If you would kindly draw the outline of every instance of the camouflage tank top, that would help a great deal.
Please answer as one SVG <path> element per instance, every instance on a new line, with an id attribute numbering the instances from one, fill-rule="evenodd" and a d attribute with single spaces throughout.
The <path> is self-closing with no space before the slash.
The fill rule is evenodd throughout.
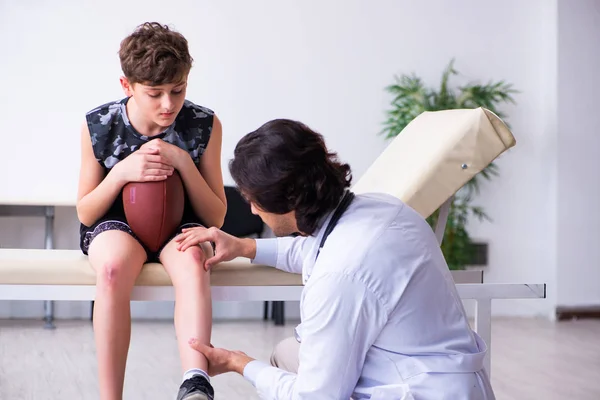
<path id="1" fill-rule="evenodd" d="M 208 144 L 213 124 L 214 114 L 212 110 L 195 104 L 186 100 L 174 123 L 163 132 L 151 137 L 140 134 L 131 124 L 126 114 L 126 105 L 129 98 L 124 99 L 104 104 L 86 113 L 86 120 L 90 133 L 94 154 L 98 162 L 107 170 L 151 140 L 157 138 L 186 150 L 196 165 Z"/>
<path id="2" fill-rule="evenodd" d="M 104 168 L 106 173 L 120 161 L 154 138 L 160 138 L 165 141 L 186 150 L 194 162 L 198 163 L 208 144 L 214 119 L 214 111 L 192 103 L 186 100 L 174 123 L 163 132 L 158 135 L 148 137 L 137 132 L 128 119 L 126 111 L 126 105 L 129 98 L 108 103 L 89 111 L 86 115 L 87 124 L 90 132 L 93 151 L 97 160 Z M 122 200 L 122 192 L 120 192 L 105 215 L 97 221 L 90 227 L 81 224 L 80 233 L 83 238 L 87 231 L 103 221 L 110 220 L 126 221 Z M 196 222 L 204 224 L 194 211 L 185 187 L 185 202 L 182 223 Z"/>

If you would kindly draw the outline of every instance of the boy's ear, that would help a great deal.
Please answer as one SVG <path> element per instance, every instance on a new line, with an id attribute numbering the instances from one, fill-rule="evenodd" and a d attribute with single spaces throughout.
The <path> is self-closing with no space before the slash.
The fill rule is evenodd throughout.
<path id="1" fill-rule="evenodd" d="M 123 77 L 120 77 L 120 83 L 124 92 L 127 97 L 129 97 L 133 96 L 133 86 L 125 76 L 121 76 Z"/>

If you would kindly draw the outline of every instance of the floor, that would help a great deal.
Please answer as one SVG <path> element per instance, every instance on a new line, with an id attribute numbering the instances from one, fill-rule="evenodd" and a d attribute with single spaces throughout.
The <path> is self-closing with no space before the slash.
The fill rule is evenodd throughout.
<path id="1" fill-rule="evenodd" d="M 584 320 L 554 323 L 542 319 L 494 319 L 492 350 L 492 381 L 498 400 L 559 399 L 600 400 L 600 320 Z M 58 321 L 56 331 L 43 330 L 40 321 L 0 320 L 0 400 L 98 399 L 92 327 L 87 321 Z M 168 322 L 136 321 L 133 325 L 124 399 L 174 399 L 181 378 L 173 327 Z M 260 321 L 243 322 L 216 322 L 213 331 L 213 342 L 215 346 L 242 350 L 257 358 L 268 360 L 272 347 L 280 340 L 292 334 L 294 323 L 290 321 L 284 328 Z M 232 373 L 212 378 L 219 400 L 258 399 L 252 387 L 242 378 Z"/>

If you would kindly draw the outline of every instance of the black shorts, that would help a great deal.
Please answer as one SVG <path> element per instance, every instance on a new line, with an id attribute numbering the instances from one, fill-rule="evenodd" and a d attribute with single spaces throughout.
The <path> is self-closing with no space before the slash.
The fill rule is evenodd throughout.
<path id="1" fill-rule="evenodd" d="M 148 249 L 135 234 L 127 223 L 121 200 L 117 199 L 109 211 L 89 227 L 82 224 L 80 226 L 80 248 L 85 255 L 88 255 L 89 248 L 93 240 L 101 233 L 110 230 L 118 230 L 127 233 L 137 240 L 144 249 L 147 256 L 146 262 L 159 262 L 159 257 L 162 250 L 174 237 L 181 233 L 182 229 L 193 227 L 201 227 L 205 225 L 195 215 L 191 209 L 191 207 L 186 198 L 186 205 L 180 225 L 171 237 L 155 252 Z"/>

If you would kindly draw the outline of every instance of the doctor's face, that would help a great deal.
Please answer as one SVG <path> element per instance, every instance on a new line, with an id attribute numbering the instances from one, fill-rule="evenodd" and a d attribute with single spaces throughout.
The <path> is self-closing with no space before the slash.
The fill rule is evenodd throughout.
<path id="1" fill-rule="evenodd" d="M 296 224 L 295 213 L 292 211 L 285 214 L 276 214 L 267 212 L 263 210 L 253 202 L 250 201 L 251 210 L 254 215 L 258 215 L 263 221 L 273 232 L 278 237 L 288 236 L 299 231 Z"/>

